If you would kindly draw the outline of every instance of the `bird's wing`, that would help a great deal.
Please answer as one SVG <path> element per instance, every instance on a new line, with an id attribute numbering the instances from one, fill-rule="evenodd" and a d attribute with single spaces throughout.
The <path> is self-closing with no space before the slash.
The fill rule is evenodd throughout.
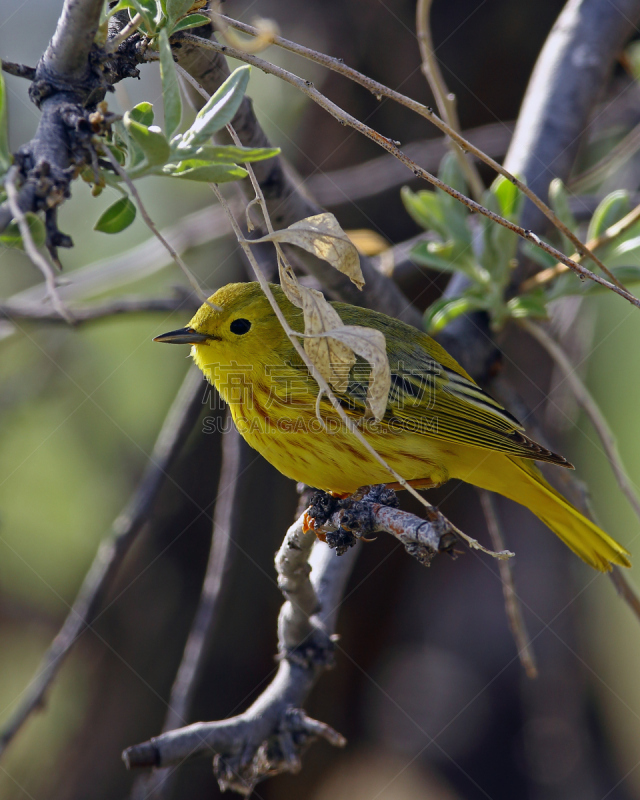
<path id="1" fill-rule="evenodd" d="M 463 375 L 428 358 L 417 362 L 414 352 L 410 370 L 392 364 L 392 382 L 387 409 L 382 422 L 395 430 L 400 429 L 407 432 L 498 451 L 525 458 L 571 466 L 567 460 L 540 445 L 525 435 L 521 423 L 475 383 Z M 355 418 L 366 414 L 366 394 L 368 382 L 368 366 L 364 362 L 355 365 L 347 392 L 337 394 L 346 411 Z"/>

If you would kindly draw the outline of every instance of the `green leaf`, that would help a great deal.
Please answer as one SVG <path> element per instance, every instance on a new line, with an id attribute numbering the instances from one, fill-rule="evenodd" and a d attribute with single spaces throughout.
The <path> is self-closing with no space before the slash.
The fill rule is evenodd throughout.
<path id="1" fill-rule="evenodd" d="M 253 148 L 237 147 L 233 145 L 206 145 L 188 149 L 181 148 L 175 152 L 181 159 L 190 158 L 197 158 L 203 161 L 208 161 L 216 163 L 238 163 L 262 161 L 274 157 L 280 153 L 280 148 Z"/>
<path id="2" fill-rule="evenodd" d="M 444 214 L 440 196 L 432 191 L 423 190 L 416 193 L 406 186 L 401 188 L 401 198 L 407 211 L 417 224 L 426 230 L 434 230 L 444 239 L 448 238 L 448 234 L 444 219 Z"/>
<path id="3" fill-rule="evenodd" d="M 213 134 L 229 123 L 235 115 L 243 98 L 248 82 L 250 74 L 250 67 L 246 65 L 236 69 L 207 102 L 203 108 L 199 111 L 191 127 L 183 136 L 181 145 L 190 147 L 207 142 Z"/>
<path id="4" fill-rule="evenodd" d="M 156 33 L 157 28 L 164 15 L 161 4 L 155 0 L 130 0 L 131 5 L 136 12 L 140 14 L 147 32 L 152 35 Z"/>
<path id="5" fill-rule="evenodd" d="M 521 201 L 521 194 L 518 188 L 512 182 L 502 175 L 499 175 L 494 181 L 490 189 L 497 199 L 500 209 L 500 214 L 504 217 L 512 221 L 519 216 Z"/>
<path id="6" fill-rule="evenodd" d="M 587 240 L 599 237 L 609 227 L 624 217 L 631 209 L 629 194 L 626 190 L 619 190 L 611 193 L 604 197 L 594 212 L 589 225 L 587 236 Z"/>
<path id="7" fill-rule="evenodd" d="M 164 165 L 168 160 L 170 156 L 170 147 L 168 141 L 159 129 L 155 130 L 140 123 L 135 121 L 128 111 L 124 116 L 123 121 L 127 131 L 136 144 L 140 147 L 145 156 L 146 166 L 150 167 L 153 166 Z"/>
<path id="8" fill-rule="evenodd" d="M 162 84 L 165 124 L 165 131 L 167 138 L 171 138 L 180 125 L 182 114 L 182 106 L 178 78 L 166 29 L 161 29 L 158 39 L 160 59 L 160 68 Z"/>
<path id="9" fill-rule="evenodd" d="M 552 255 L 538 247 L 531 242 L 524 240 L 521 244 L 523 255 L 543 268 L 547 268 L 555 266 L 558 262 Z M 542 237 L 540 237 L 543 241 L 547 241 Z"/>
<path id="10" fill-rule="evenodd" d="M 241 167 L 234 164 L 230 165 L 221 164 L 219 165 L 213 165 L 208 162 L 203 162 L 195 160 L 186 160 L 177 165 L 168 165 L 163 172 L 173 177 L 181 178 L 212 183 L 222 183 L 242 179 L 247 177 L 247 171 Z"/>
<path id="11" fill-rule="evenodd" d="M 211 22 L 210 18 L 202 14 L 192 14 L 181 19 L 171 28 L 171 35 L 184 30 L 208 24 Z"/>
<path id="12" fill-rule="evenodd" d="M 193 4 L 193 0 L 166 0 L 166 11 L 170 24 L 172 24 L 178 19 L 186 14 Z"/>
<path id="13" fill-rule="evenodd" d="M 7 100 L 5 83 L 0 68 L 0 173 L 5 173 L 12 164 L 13 160 L 9 147 L 8 138 L 7 111 Z"/>
<path id="14" fill-rule="evenodd" d="M 574 233 L 577 229 L 577 222 L 570 208 L 568 200 L 568 192 L 564 184 L 558 177 L 551 181 L 549 188 L 549 199 L 551 207 L 559 219 Z M 575 249 L 573 243 L 563 235 L 561 235 L 564 245 L 564 249 L 571 254 Z"/>
<path id="15" fill-rule="evenodd" d="M 148 127 L 153 124 L 154 118 L 153 105 L 148 102 L 141 102 L 135 106 L 129 113 L 130 117 L 137 122 Z"/>
<path id="16" fill-rule="evenodd" d="M 512 318 L 528 318 L 532 317 L 540 319 L 547 319 L 548 315 L 545 298 L 541 291 L 536 293 L 530 293 L 514 297 L 507 303 L 507 307 L 509 314 Z"/>
<path id="17" fill-rule="evenodd" d="M 424 315 L 424 322 L 425 330 L 432 335 L 440 331 L 448 324 L 459 316 L 470 311 L 479 309 L 484 307 L 484 303 L 478 298 L 466 295 L 450 298 L 440 298 L 433 303 L 426 311 Z"/>
<path id="18" fill-rule="evenodd" d="M 452 238 L 466 245 L 471 245 L 471 234 L 467 224 L 469 212 L 465 205 L 441 189 L 436 189 L 436 194 L 439 198 L 443 211 L 444 221 L 447 231 L 447 238 Z M 441 161 L 438 177 L 445 183 L 462 194 L 467 194 L 467 181 L 454 153 L 448 152 Z"/>
<path id="19" fill-rule="evenodd" d="M 131 225 L 136 216 L 137 210 L 135 205 L 129 197 L 122 197 L 104 211 L 94 226 L 94 230 L 105 233 L 112 234 L 118 233 Z"/>
<path id="20" fill-rule="evenodd" d="M 46 239 L 46 233 L 43 221 L 35 214 L 29 212 L 25 215 L 27 220 L 30 232 L 35 245 L 38 247 L 44 246 Z M 0 244 L 19 249 L 24 249 L 22 238 L 17 223 L 12 221 L 0 235 Z"/>

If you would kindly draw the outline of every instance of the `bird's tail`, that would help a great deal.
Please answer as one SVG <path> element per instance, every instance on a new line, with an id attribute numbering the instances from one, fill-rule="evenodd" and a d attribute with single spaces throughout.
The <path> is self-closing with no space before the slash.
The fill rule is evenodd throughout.
<path id="1" fill-rule="evenodd" d="M 630 553 L 611 537 L 583 515 L 545 480 L 540 471 L 532 461 L 515 457 L 503 457 L 502 465 L 491 464 L 491 458 L 466 479 L 471 483 L 501 494 L 527 507 L 537 516 L 574 552 L 591 566 L 603 572 L 611 570 L 611 564 L 630 567 Z M 509 462 L 509 467 L 505 468 L 504 460 Z"/>

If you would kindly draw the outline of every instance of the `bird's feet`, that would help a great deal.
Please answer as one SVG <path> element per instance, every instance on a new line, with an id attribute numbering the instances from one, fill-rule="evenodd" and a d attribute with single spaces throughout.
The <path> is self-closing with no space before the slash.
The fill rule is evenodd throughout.
<path id="1" fill-rule="evenodd" d="M 394 491 L 383 484 L 378 485 L 361 487 L 355 493 L 342 497 L 320 491 L 312 496 L 309 508 L 305 514 L 303 522 L 303 531 L 313 530 L 318 538 L 325 542 L 341 556 L 359 540 L 366 541 L 373 541 L 370 535 L 376 532 L 372 510 L 373 504 L 397 507 L 398 501 Z"/>

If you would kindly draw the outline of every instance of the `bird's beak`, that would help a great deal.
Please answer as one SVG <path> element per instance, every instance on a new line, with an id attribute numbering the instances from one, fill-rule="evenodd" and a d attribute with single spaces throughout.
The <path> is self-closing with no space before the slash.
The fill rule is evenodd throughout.
<path id="1" fill-rule="evenodd" d="M 199 333 L 188 327 L 179 329 L 162 334 L 154 338 L 152 341 L 177 344 L 197 344 L 209 341 L 214 337 L 205 334 Z"/>

